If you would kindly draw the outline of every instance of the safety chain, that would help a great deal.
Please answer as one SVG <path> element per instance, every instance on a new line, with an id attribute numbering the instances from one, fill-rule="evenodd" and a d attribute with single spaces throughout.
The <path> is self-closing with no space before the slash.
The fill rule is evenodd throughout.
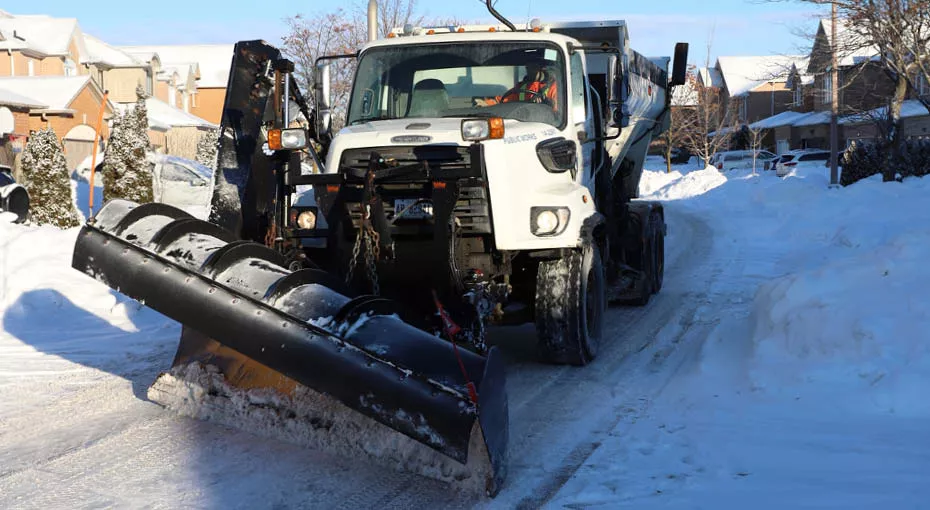
<path id="1" fill-rule="evenodd" d="M 360 255 L 362 244 L 365 244 L 365 259 L 367 275 L 372 287 L 372 295 L 380 296 L 380 286 L 376 263 L 380 257 L 380 235 L 373 227 L 371 221 L 371 203 L 367 203 L 362 210 L 359 227 L 347 273 L 346 282 L 351 285 Z M 373 174 L 368 177 L 368 185 L 373 187 Z"/>

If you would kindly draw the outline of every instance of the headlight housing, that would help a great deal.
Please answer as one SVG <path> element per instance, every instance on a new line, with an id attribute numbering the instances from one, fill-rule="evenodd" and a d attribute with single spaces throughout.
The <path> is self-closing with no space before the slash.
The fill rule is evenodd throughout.
<path id="1" fill-rule="evenodd" d="M 502 139 L 504 136 L 504 122 L 502 118 L 496 117 L 482 119 L 463 119 L 461 130 L 463 140 L 475 142 L 491 139 Z"/>
<path id="2" fill-rule="evenodd" d="M 289 215 L 290 227 L 303 230 L 315 230 L 317 223 L 317 216 L 318 212 L 316 208 L 292 208 Z"/>
<path id="3" fill-rule="evenodd" d="M 307 132 L 302 128 L 294 128 L 290 129 L 273 129 L 268 132 L 268 145 L 270 150 L 298 150 L 306 148 L 308 145 Z"/>
<path id="4" fill-rule="evenodd" d="M 530 229 L 533 235 L 540 237 L 548 237 L 560 235 L 567 229 L 570 218 L 570 210 L 566 207 L 532 207 L 530 217 Z"/>

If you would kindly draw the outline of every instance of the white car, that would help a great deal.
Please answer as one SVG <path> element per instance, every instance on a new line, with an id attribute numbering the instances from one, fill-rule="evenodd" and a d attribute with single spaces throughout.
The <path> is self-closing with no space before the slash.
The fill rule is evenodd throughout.
<path id="1" fill-rule="evenodd" d="M 757 170 L 771 170 L 778 156 L 766 150 L 736 150 L 734 151 L 724 151 L 716 153 L 711 159 L 710 164 L 721 171 L 727 171 L 737 169 L 749 169 L 753 168 L 753 154 L 755 151 L 755 164 Z"/>
<path id="2" fill-rule="evenodd" d="M 815 149 L 802 149 L 798 150 L 794 150 L 782 155 L 776 164 L 776 176 L 783 177 L 794 171 L 801 169 L 807 169 L 822 168 L 826 162 L 830 160 L 830 152 L 825 150 Z"/>
<path id="3" fill-rule="evenodd" d="M 206 219 L 213 191 L 213 170 L 195 161 L 175 156 L 159 154 L 149 152 L 146 157 L 153 174 L 153 189 L 155 201 L 168 204 L 183 209 L 201 219 Z M 72 177 L 75 182 L 77 207 L 86 217 L 89 212 L 87 206 L 88 201 L 91 158 L 87 157 L 73 172 Z M 94 197 L 95 209 L 99 209 L 102 204 L 103 195 L 102 156 L 98 154 Z"/>
<path id="4" fill-rule="evenodd" d="M 200 163 L 175 156 L 156 154 L 149 153 L 147 160 L 153 165 L 153 189 L 156 201 L 184 209 L 199 217 L 202 212 L 199 208 L 207 209 L 211 201 L 212 193 L 213 171 Z"/>

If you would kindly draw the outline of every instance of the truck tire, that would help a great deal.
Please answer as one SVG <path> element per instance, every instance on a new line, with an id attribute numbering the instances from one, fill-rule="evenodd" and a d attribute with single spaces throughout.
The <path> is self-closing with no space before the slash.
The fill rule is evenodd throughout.
<path id="1" fill-rule="evenodd" d="M 606 278 L 599 248 L 596 244 L 590 244 L 579 250 L 574 250 L 559 260 L 540 262 L 537 276 L 535 310 L 539 355 L 546 363 L 584 365 L 595 359 L 602 334 L 604 317 L 606 310 Z"/>

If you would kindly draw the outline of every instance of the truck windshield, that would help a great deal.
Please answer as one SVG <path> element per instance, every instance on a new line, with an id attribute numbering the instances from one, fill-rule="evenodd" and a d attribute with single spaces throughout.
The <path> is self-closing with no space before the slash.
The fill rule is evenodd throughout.
<path id="1" fill-rule="evenodd" d="M 360 57 L 347 119 L 349 125 L 375 120 L 406 118 L 467 117 L 500 117 L 527 122 L 539 122 L 562 128 L 565 122 L 565 68 L 562 53 L 555 44 L 517 42 L 481 43 L 472 42 L 422 45 L 403 45 L 370 49 Z"/>

